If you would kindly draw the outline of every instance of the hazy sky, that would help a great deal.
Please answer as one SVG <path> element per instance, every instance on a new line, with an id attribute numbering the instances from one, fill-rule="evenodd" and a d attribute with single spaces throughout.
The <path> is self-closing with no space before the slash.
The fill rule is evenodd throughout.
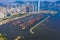
<path id="1" fill-rule="evenodd" d="M 43 1 L 57 1 L 55 0 L 40 0 Z"/>
<path id="2" fill-rule="evenodd" d="M 0 2 L 5 2 L 5 3 L 9 2 L 20 1 L 39 1 L 37 0 L 0 0 Z M 42 1 L 58 1 L 56 0 L 39 0 Z"/>

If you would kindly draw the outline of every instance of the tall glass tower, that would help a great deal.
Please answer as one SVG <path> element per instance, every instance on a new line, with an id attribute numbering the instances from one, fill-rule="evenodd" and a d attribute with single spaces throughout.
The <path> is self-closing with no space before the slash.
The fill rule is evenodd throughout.
<path id="1" fill-rule="evenodd" d="M 40 0 L 38 0 L 38 12 L 40 9 Z"/>

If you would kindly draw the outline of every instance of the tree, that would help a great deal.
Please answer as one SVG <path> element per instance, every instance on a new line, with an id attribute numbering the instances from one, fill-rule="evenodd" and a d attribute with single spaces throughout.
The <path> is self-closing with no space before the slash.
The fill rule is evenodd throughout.
<path id="1" fill-rule="evenodd" d="M 0 40 L 7 40 L 7 39 L 4 35 L 0 33 Z"/>

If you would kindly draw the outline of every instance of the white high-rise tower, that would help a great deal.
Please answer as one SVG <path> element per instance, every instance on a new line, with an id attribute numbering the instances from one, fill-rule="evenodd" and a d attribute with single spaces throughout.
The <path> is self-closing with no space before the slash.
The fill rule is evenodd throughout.
<path id="1" fill-rule="evenodd" d="M 40 0 L 38 0 L 38 12 L 40 9 Z"/>
<path id="2" fill-rule="evenodd" d="M 37 5 L 34 3 L 32 4 L 33 8 L 33 12 L 36 12 L 37 10 Z"/>

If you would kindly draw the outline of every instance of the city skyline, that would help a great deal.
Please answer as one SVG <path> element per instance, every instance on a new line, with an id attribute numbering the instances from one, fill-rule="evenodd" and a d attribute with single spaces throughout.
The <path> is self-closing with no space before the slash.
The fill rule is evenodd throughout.
<path id="1" fill-rule="evenodd" d="M 6 3 L 10 2 L 19 1 L 39 1 L 37 0 L 0 0 L 0 2 Z M 52 2 L 56 1 L 60 1 L 58 0 L 39 0 L 42 1 L 52 1 L 50 2 L 54 1 Z"/>

